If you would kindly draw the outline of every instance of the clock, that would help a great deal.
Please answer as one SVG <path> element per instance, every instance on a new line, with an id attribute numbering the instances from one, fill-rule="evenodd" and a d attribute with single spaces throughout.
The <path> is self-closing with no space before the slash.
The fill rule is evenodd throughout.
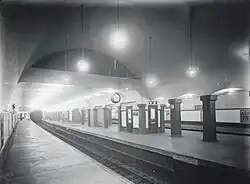
<path id="1" fill-rule="evenodd" d="M 119 93 L 117 93 L 113 94 L 113 96 L 111 97 L 111 101 L 114 103 L 119 103 L 121 101 L 121 97 Z"/>

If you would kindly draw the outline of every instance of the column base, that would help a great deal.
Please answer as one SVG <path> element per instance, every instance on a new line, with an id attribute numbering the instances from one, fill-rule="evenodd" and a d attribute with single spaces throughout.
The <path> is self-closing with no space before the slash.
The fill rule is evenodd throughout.
<path id="1" fill-rule="evenodd" d="M 180 134 L 171 134 L 171 137 L 182 137 L 182 135 Z"/>
<path id="2" fill-rule="evenodd" d="M 218 142 L 218 140 L 217 139 L 213 139 L 203 138 L 202 141 L 205 142 Z"/>
<path id="3" fill-rule="evenodd" d="M 161 128 L 160 131 L 160 133 L 165 133 L 165 128 Z"/>
<path id="4" fill-rule="evenodd" d="M 138 133 L 141 134 L 147 134 L 148 132 L 148 130 L 146 129 L 140 129 L 140 127 Z"/>

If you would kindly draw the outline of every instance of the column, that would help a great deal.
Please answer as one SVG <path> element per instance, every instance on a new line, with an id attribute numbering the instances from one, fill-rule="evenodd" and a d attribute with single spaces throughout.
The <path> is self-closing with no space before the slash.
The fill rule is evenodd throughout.
<path id="1" fill-rule="evenodd" d="M 94 120 L 94 127 L 97 127 L 97 109 L 95 108 L 94 107 L 93 112 L 94 118 L 93 116 Z"/>
<path id="2" fill-rule="evenodd" d="M 86 110 L 81 109 L 81 124 L 84 125 L 84 122 Z"/>
<path id="3" fill-rule="evenodd" d="M 139 133 L 141 134 L 145 134 L 146 132 L 146 114 L 145 110 L 146 104 L 139 104 L 137 105 L 139 109 Z"/>
<path id="4" fill-rule="evenodd" d="M 108 110 L 110 110 L 106 107 L 103 108 L 104 118 L 104 128 L 108 128 L 109 126 L 109 117 Z"/>
<path id="5" fill-rule="evenodd" d="M 171 136 L 176 137 L 180 137 L 182 136 L 181 125 L 181 112 L 180 105 L 182 102 L 182 100 L 180 99 L 171 99 L 167 102 L 169 102 L 171 110 L 170 120 L 171 122 Z"/>
<path id="6" fill-rule="evenodd" d="M 90 127 L 91 126 L 90 117 L 91 119 L 90 115 L 91 117 L 90 113 L 90 109 L 87 109 L 87 112 L 84 113 L 87 113 L 87 117 L 88 127 Z"/>
<path id="7" fill-rule="evenodd" d="M 113 120 L 112 117 L 112 109 L 110 109 L 108 110 L 109 120 L 109 126 L 112 126 L 113 121 L 111 120 Z"/>
<path id="8" fill-rule="evenodd" d="M 164 114 L 164 110 L 166 106 L 165 104 L 161 104 L 160 107 L 161 107 L 160 110 L 160 117 L 157 118 L 160 118 L 160 132 L 164 133 L 165 131 L 165 123 Z"/>
<path id="9" fill-rule="evenodd" d="M 118 132 L 122 131 L 121 130 L 122 124 L 122 118 L 121 105 L 117 107 L 118 109 Z"/>
<path id="10" fill-rule="evenodd" d="M 215 101 L 217 100 L 217 96 L 211 95 L 204 95 L 206 96 L 201 96 L 200 99 L 202 101 L 203 105 L 203 141 L 208 142 L 213 142 L 217 141 L 216 130 L 216 122 L 215 105 Z"/>

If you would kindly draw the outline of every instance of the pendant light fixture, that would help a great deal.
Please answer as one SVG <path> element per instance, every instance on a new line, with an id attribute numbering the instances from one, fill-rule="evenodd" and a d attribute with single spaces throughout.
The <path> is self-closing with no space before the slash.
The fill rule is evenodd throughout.
<path id="1" fill-rule="evenodd" d="M 116 3 L 116 12 L 117 24 L 117 28 L 118 32 L 119 30 L 120 26 L 119 28 L 120 24 L 119 20 L 120 16 L 120 4 L 119 0 L 117 0 Z"/>
<path id="2" fill-rule="evenodd" d="M 65 57 L 65 61 L 64 59 L 65 63 L 65 72 L 68 72 L 68 56 L 67 41 L 67 35 L 65 34 L 64 36 L 65 46 L 67 50 L 66 49 Z M 66 74 L 64 77 L 63 75 L 63 79 L 65 82 L 69 82 L 69 78 Z"/>
<path id="3" fill-rule="evenodd" d="M 84 38 L 84 23 L 83 19 L 84 13 L 84 5 L 81 5 L 81 32 L 83 40 L 83 43 L 85 41 Z M 83 60 L 84 58 L 84 48 L 82 43 L 81 45 L 81 56 Z"/>
<path id="4" fill-rule="evenodd" d="M 89 64 L 86 59 L 85 56 L 85 50 L 82 44 L 81 43 L 80 57 L 79 61 L 77 63 L 77 69 L 82 72 L 88 72 L 89 70 Z M 81 5 L 81 18 L 80 16 L 81 20 L 81 32 L 83 40 L 84 41 L 85 41 L 84 38 L 84 23 L 83 19 L 84 15 L 84 5 Z"/>
<path id="5" fill-rule="evenodd" d="M 125 49 L 128 45 L 128 37 L 125 31 L 123 30 L 121 30 L 120 25 L 120 4 L 119 0 L 117 0 L 116 7 L 116 21 L 117 21 L 116 25 L 116 29 L 111 33 L 110 38 L 110 46 L 115 49 L 117 50 L 121 50 Z"/>
<path id="6" fill-rule="evenodd" d="M 149 73 L 151 73 L 151 67 L 152 53 L 152 38 L 150 35 L 149 40 Z"/>
<path id="7" fill-rule="evenodd" d="M 192 40 L 193 42 L 192 28 L 192 24 L 193 14 L 192 7 L 190 7 L 189 14 L 189 67 L 187 68 L 186 75 L 191 78 L 196 76 L 197 74 L 198 69 L 194 66 L 193 50 L 193 45 Z"/>
<path id="8" fill-rule="evenodd" d="M 68 55 L 67 42 L 67 36 L 65 33 L 64 37 L 64 41 L 66 50 L 64 57 L 65 55 L 64 62 L 64 68 L 65 72 L 68 71 Z"/>
<path id="9" fill-rule="evenodd" d="M 146 83 L 148 87 L 152 88 L 156 86 L 157 84 L 157 78 L 155 74 L 154 76 L 151 72 L 151 68 L 152 56 L 152 38 L 150 35 L 149 40 L 149 70 L 148 68 L 149 73 L 146 79 Z"/>

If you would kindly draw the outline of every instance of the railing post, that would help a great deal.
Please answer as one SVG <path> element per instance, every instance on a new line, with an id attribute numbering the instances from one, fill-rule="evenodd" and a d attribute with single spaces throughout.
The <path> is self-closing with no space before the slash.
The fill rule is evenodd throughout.
<path id="1" fill-rule="evenodd" d="M 0 113 L 0 137 L 1 141 L 0 139 L 1 145 L 0 147 L 1 147 L 0 151 L 1 150 L 4 144 L 4 114 L 2 113 Z"/>

